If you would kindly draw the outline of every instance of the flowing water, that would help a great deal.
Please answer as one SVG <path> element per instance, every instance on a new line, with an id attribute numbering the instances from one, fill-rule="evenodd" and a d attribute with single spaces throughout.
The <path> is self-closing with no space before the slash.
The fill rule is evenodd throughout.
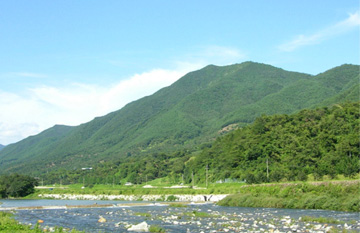
<path id="1" fill-rule="evenodd" d="M 332 228 L 336 228 L 340 230 L 345 229 L 356 232 L 360 232 L 360 218 L 359 213 L 352 213 L 335 211 L 262 208 L 222 207 L 210 203 L 204 204 L 190 204 L 185 207 L 173 207 L 157 203 L 132 202 L 116 201 L 96 201 L 74 200 L 1 200 L 0 210 L 11 207 L 24 207 L 47 206 L 43 209 L 18 209 L 15 213 L 16 219 L 22 223 L 35 225 L 38 220 L 43 220 L 41 226 L 45 228 L 59 226 L 70 229 L 83 230 L 87 232 L 128 232 L 127 228 L 131 226 L 145 221 L 148 225 L 156 225 L 166 230 L 166 232 L 326 232 Z M 305 216 L 331 218 L 338 221 L 334 223 L 319 223 L 308 221 L 301 221 Z M 109 207 L 93 208 L 69 208 L 75 205 L 94 205 L 95 203 L 99 205 L 109 205 Z M 105 222 L 99 222 L 100 216 L 107 220 Z"/>

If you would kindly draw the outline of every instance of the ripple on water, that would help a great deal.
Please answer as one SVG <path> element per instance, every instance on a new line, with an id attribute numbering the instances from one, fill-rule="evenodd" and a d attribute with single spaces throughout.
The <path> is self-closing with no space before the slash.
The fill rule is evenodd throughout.
<path id="1" fill-rule="evenodd" d="M 16 214 L 16 219 L 23 223 L 30 224 L 35 224 L 40 219 L 45 222 L 40 225 L 52 227 L 55 226 L 60 226 L 71 229 L 85 230 L 87 232 L 127 232 L 127 228 L 132 225 L 145 221 L 150 225 L 157 225 L 163 228 L 168 232 L 209 232 L 213 231 L 244 232 L 253 232 L 257 231 L 274 232 L 278 231 L 283 232 L 294 231 L 303 232 L 307 230 L 308 232 L 317 231 L 324 231 L 330 227 L 336 227 L 340 225 L 343 229 L 346 222 L 347 227 L 360 233 L 360 224 L 359 213 L 350 213 L 333 211 L 315 210 L 280 209 L 266 208 L 255 208 L 223 207 L 210 204 L 205 205 L 189 205 L 186 207 L 174 207 L 154 205 L 148 206 L 117 207 L 107 208 L 92 208 L 62 209 L 18 210 Z M 332 218 L 343 222 L 341 224 L 323 224 L 304 222 L 298 221 L 301 216 Z M 99 216 L 102 216 L 107 221 L 103 222 L 99 222 Z"/>

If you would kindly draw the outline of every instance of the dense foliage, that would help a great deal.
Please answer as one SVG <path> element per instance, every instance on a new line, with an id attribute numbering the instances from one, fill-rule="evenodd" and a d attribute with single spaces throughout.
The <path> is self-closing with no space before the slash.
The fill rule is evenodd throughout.
<path id="1" fill-rule="evenodd" d="M 58 171 L 60 175 L 56 178 L 60 180 L 64 170 L 69 171 L 81 170 L 82 167 L 101 167 L 104 163 L 108 169 L 111 163 L 126 162 L 130 156 L 137 160 L 163 154 L 168 157 L 180 150 L 200 150 L 199 145 L 210 141 L 229 129 L 244 126 L 252 122 L 262 114 L 291 114 L 301 109 L 329 105 L 347 100 L 357 101 L 359 94 L 359 66 L 351 65 L 343 65 L 315 76 L 301 73 L 291 72 L 267 65 L 251 62 L 221 67 L 211 65 L 186 75 L 169 87 L 164 88 L 152 95 L 133 102 L 119 110 L 76 127 L 56 126 L 47 130 L 42 133 L 6 147 L 0 153 L 0 173 L 19 172 L 35 176 L 52 171 Z M 143 168 L 139 169 L 134 174 L 144 173 Z"/>
<path id="2" fill-rule="evenodd" d="M 208 165 L 212 180 L 218 180 L 226 178 L 235 178 L 244 180 L 248 183 L 274 182 L 282 180 L 306 180 L 310 173 L 317 179 L 325 175 L 333 177 L 339 174 L 351 177 L 360 171 L 359 156 L 360 152 L 359 143 L 360 122 L 359 117 L 359 102 L 340 105 L 335 105 L 331 108 L 320 108 L 313 110 L 303 110 L 293 115 L 283 115 L 263 116 L 257 119 L 252 125 L 245 127 L 216 140 L 210 148 L 206 149 L 187 164 L 186 171 L 197 171 L 204 174 L 206 165 Z M 205 177 L 203 174 L 198 177 Z"/>
<path id="3" fill-rule="evenodd" d="M 203 149 L 197 152 L 185 150 L 174 153 L 155 153 L 144 156 L 130 156 L 120 161 L 114 162 L 105 162 L 95 167 L 91 170 L 60 170 L 48 173 L 45 178 L 47 183 L 59 183 L 59 178 L 64 183 L 103 184 L 117 184 L 121 182 L 143 183 L 157 178 L 166 177 L 170 183 L 185 183 L 192 184 L 193 180 L 197 184 L 206 182 L 206 167 L 208 174 L 208 182 L 214 182 L 226 179 L 244 180 L 248 183 L 256 183 L 301 180 L 305 180 L 311 175 L 316 181 L 326 175 L 333 178 L 340 174 L 350 178 L 359 172 L 359 127 L 360 123 L 359 116 L 359 102 L 308 110 L 303 110 L 296 114 L 290 115 L 261 116 L 252 124 L 217 138 L 212 144 L 204 144 Z"/>
<path id="4" fill-rule="evenodd" d="M 28 195 L 32 193 L 34 193 L 34 189 L 37 184 L 37 180 L 31 177 L 24 175 L 14 174 L 10 174 L 12 175 L 4 175 L 0 176 L 0 198 L 15 197 L 23 197 Z"/>
<path id="5" fill-rule="evenodd" d="M 253 207 L 284 208 L 311 209 L 325 209 L 339 211 L 350 211 L 359 212 L 360 210 L 359 182 L 352 182 L 344 183 L 344 182 L 340 184 L 322 183 L 314 185 L 306 183 L 293 184 L 273 185 L 266 186 L 262 185 L 256 186 L 244 186 L 241 190 L 239 194 L 231 195 L 227 197 L 218 203 L 219 205 L 230 206 Z"/>

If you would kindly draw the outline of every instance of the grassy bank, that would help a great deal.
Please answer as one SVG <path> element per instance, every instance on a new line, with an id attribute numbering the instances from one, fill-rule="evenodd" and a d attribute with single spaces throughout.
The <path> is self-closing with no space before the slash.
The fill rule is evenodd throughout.
<path id="1" fill-rule="evenodd" d="M 306 209 L 322 209 L 344 211 L 360 211 L 360 180 L 331 180 L 333 181 L 311 182 L 302 182 L 265 184 L 255 185 L 246 185 L 242 183 L 216 184 L 211 184 L 207 187 L 199 185 L 200 189 L 186 188 L 170 188 L 165 185 L 158 185 L 152 188 L 144 188 L 143 185 L 126 186 L 114 185 L 95 185 L 91 187 L 82 188 L 82 184 L 77 184 L 65 186 L 52 186 L 52 190 L 48 189 L 39 189 L 33 194 L 27 197 L 32 199 L 37 198 L 39 194 L 81 194 L 104 195 L 159 195 L 212 194 L 235 194 L 229 196 L 217 204 L 227 206 L 258 207 L 291 208 Z"/>
<path id="2" fill-rule="evenodd" d="M 242 187 L 239 193 L 227 197 L 218 203 L 219 205 L 226 206 L 257 207 L 285 208 L 308 209 L 323 209 L 341 211 L 345 211 L 360 212 L 360 181 L 344 181 L 346 182 L 332 183 L 328 182 L 312 183 L 272 184 L 274 185 L 247 185 Z"/>
<path id="3" fill-rule="evenodd" d="M 40 233 L 44 232 L 44 228 L 40 227 L 40 225 L 36 225 L 33 227 L 26 225 L 21 224 L 13 218 L 13 214 L 6 212 L 0 212 L 0 232 L 9 233 L 15 233 L 13 232 L 22 233 Z M 52 232 L 59 233 L 66 232 L 79 233 L 83 231 L 78 231 L 74 229 L 72 230 L 68 229 L 64 229 L 60 227 L 56 227 L 52 229 L 51 228 Z M 51 229 L 47 229 L 48 232 Z"/>
<path id="4" fill-rule="evenodd" d="M 161 186 L 155 186 L 152 188 L 144 188 L 143 185 L 124 186 L 122 185 L 95 185 L 91 187 L 87 187 L 83 188 L 81 184 L 77 184 L 64 186 L 51 186 L 46 189 L 36 189 L 35 193 L 26 198 L 36 198 L 40 194 L 81 194 L 104 195 L 157 195 L 186 194 L 190 194 L 194 195 L 199 194 L 228 194 L 235 193 L 239 192 L 244 183 L 232 183 L 230 184 L 209 184 L 207 188 L 204 186 L 200 186 L 196 188 L 189 187 L 185 188 L 171 188 L 165 185 Z M 52 190 L 48 189 L 51 188 Z"/>

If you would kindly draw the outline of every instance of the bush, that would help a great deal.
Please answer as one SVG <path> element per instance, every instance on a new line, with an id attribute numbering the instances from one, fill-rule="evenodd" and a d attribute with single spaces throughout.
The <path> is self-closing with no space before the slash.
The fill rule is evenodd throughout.
<path id="1" fill-rule="evenodd" d="M 149 229 L 149 233 L 150 232 L 165 233 L 166 232 L 165 229 L 157 225 L 151 225 Z"/>
<path id="2" fill-rule="evenodd" d="M 176 196 L 172 195 L 171 195 L 167 197 L 166 200 L 167 201 L 177 201 L 178 199 Z"/>

